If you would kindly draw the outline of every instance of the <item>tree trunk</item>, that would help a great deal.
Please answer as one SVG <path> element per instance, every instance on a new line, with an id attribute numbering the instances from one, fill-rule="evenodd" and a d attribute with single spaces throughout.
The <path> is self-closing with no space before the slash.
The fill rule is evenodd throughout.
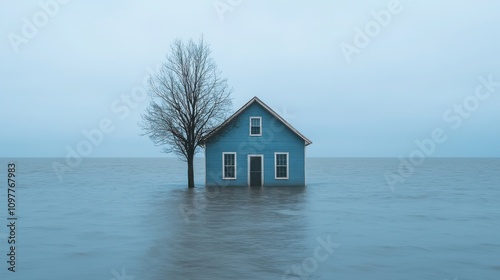
<path id="1" fill-rule="evenodd" d="M 194 188 L 194 153 L 189 153 L 187 161 L 188 163 L 188 188 Z"/>

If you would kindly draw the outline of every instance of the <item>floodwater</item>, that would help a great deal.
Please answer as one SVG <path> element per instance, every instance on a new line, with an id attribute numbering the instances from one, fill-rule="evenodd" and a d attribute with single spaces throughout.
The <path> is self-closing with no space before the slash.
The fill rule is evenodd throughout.
<path id="1" fill-rule="evenodd" d="M 451 279 L 500 279 L 500 159 L 428 159 L 392 189 L 388 186 L 384 173 L 397 171 L 399 159 L 346 159 L 312 158 L 307 161 L 307 188 L 203 188 L 203 159 L 197 159 L 196 190 L 187 190 L 184 163 L 174 159 L 84 159 L 82 163 L 63 174 L 60 181 L 52 167 L 54 161 L 64 163 L 64 159 L 16 159 L 16 273 L 8 271 L 8 227 L 0 226 L 0 279 L 85 279 L 98 280 L 195 279 Z M 4 171 L 0 170 L 0 210 L 0 224 L 7 224 L 7 159 L 0 159 Z"/>

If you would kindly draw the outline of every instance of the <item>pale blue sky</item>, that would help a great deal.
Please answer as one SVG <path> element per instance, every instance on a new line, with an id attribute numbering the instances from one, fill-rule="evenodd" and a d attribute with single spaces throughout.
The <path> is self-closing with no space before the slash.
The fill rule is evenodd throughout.
<path id="1" fill-rule="evenodd" d="M 413 141 L 430 137 L 433 129 L 442 127 L 448 140 L 437 145 L 431 156 L 500 156 L 500 87 L 476 104 L 473 99 L 480 75 L 500 82 L 500 16 L 500 1 L 455 1 L 447 0 L 394 2 L 385 0 L 355 1 L 242 1 L 219 16 L 213 3 L 239 2 L 226 0 L 182 1 L 90 1 L 72 0 L 45 18 L 39 1 L 1 1 L 0 5 L 0 80 L 0 157 L 65 157 L 68 147 L 75 149 L 85 137 L 82 131 L 95 129 L 103 119 L 109 119 L 114 127 L 89 153 L 89 157 L 134 157 L 165 156 L 147 137 L 141 137 L 137 122 L 148 100 L 126 104 L 120 98 L 141 86 L 148 69 L 162 62 L 171 42 L 176 38 L 186 39 L 204 37 L 211 46 L 215 60 L 233 88 L 234 111 L 255 95 L 289 120 L 293 125 L 314 142 L 307 150 L 309 156 L 347 157 L 352 156 L 406 156 L 418 147 Z M 341 47 L 347 44 L 355 46 L 356 28 L 363 30 L 368 27 L 373 37 L 347 59 Z M 458 113 L 446 111 L 468 99 L 470 111 L 460 126 L 457 119 Z M 388 5 L 392 10 L 391 19 L 385 18 L 384 26 L 374 24 L 372 11 L 388 10 Z M 27 33 L 29 38 L 19 44 L 25 25 L 24 16 L 32 23 L 34 17 L 42 27 Z M 18 40 L 18 53 L 12 41 L 14 37 Z M 442 117 L 447 112 L 448 122 Z"/>

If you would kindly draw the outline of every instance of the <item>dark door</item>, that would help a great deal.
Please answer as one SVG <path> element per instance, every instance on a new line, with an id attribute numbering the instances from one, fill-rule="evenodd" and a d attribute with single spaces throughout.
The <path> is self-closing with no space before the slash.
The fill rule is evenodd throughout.
<path id="1" fill-rule="evenodd" d="M 250 187 L 258 187 L 262 186 L 262 157 L 260 156 L 250 156 Z"/>

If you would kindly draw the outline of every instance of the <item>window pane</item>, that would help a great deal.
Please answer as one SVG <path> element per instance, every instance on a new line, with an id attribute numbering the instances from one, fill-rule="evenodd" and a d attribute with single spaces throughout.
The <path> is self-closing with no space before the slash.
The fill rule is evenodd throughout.
<path id="1" fill-rule="evenodd" d="M 252 136 L 253 135 L 260 135 L 261 133 L 261 119 L 259 118 L 251 118 L 250 125 L 251 123 L 250 131 Z"/>
<path id="2" fill-rule="evenodd" d="M 235 154 L 224 154 L 224 170 L 223 168 L 224 175 L 223 173 L 224 178 L 235 178 Z"/>
<path id="3" fill-rule="evenodd" d="M 276 177 L 279 178 L 286 178 L 288 177 L 287 170 L 287 154 L 276 154 Z"/>
<path id="4" fill-rule="evenodd" d="M 280 178 L 286 178 L 287 176 L 287 170 L 286 166 L 278 166 L 277 169 L 277 177 Z"/>
<path id="5" fill-rule="evenodd" d="M 287 155 L 285 154 L 277 154 L 276 157 L 276 164 L 279 166 L 286 166 L 287 162 Z"/>
<path id="6" fill-rule="evenodd" d="M 226 166 L 224 172 L 225 172 L 224 177 L 227 178 L 234 178 L 235 176 L 235 170 L 234 166 Z"/>
<path id="7" fill-rule="evenodd" d="M 232 154 L 225 154 L 225 164 L 226 166 L 233 165 L 234 165 L 234 156 L 236 155 Z"/>
<path id="8" fill-rule="evenodd" d="M 251 134 L 255 135 L 260 134 L 260 127 L 252 127 L 251 130 Z"/>

